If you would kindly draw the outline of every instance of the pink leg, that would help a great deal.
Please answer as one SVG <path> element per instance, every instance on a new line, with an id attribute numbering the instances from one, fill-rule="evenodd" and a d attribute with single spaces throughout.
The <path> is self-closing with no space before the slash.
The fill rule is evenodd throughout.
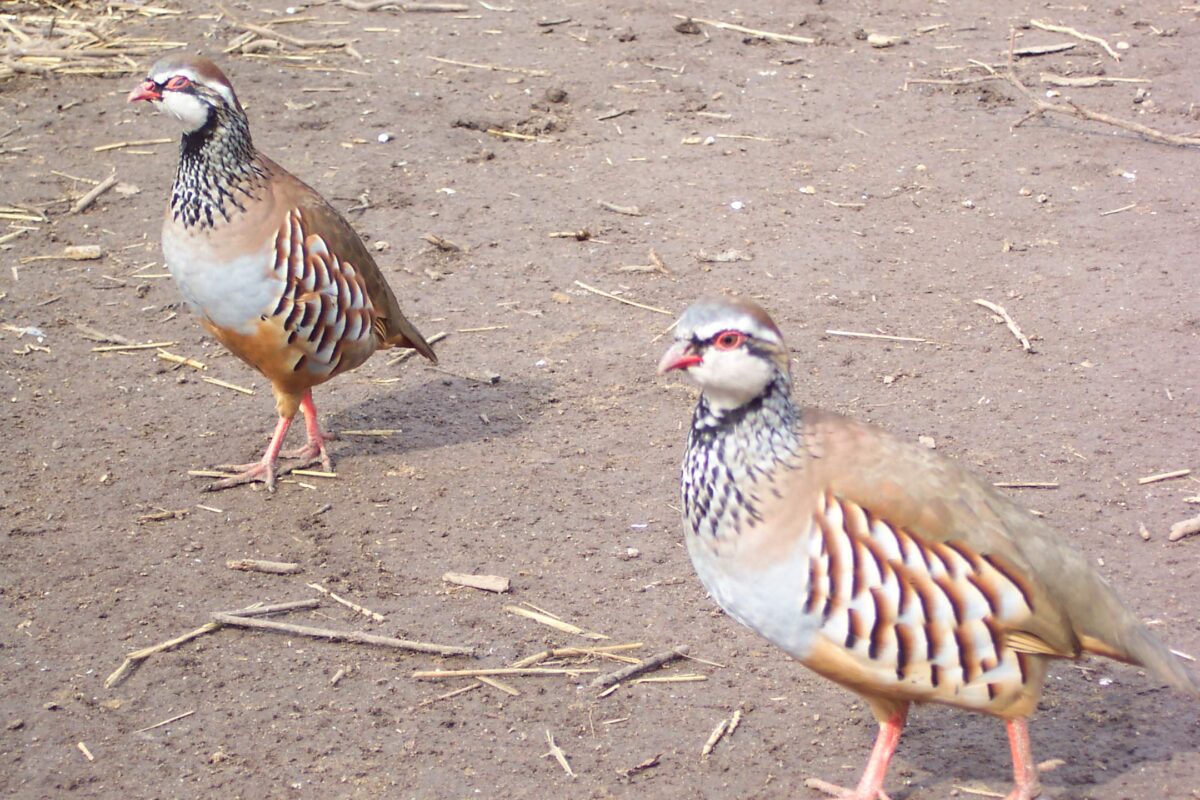
<path id="1" fill-rule="evenodd" d="M 880 724 L 880 729 L 869 760 L 857 787 L 853 791 L 816 779 L 809 779 L 804 782 L 807 787 L 818 790 L 841 800 L 889 800 L 882 788 L 890 761 L 897 747 L 906 719 L 906 708 Z"/>
<path id="2" fill-rule="evenodd" d="M 332 472 L 333 464 L 326 447 L 326 442 L 336 438 L 332 435 L 321 432 L 314 403 L 312 399 L 311 390 L 307 390 L 301 401 L 301 408 L 305 419 L 307 435 L 307 443 L 301 447 L 283 454 L 283 458 L 300 460 L 300 464 L 291 466 L 294 468 L 302 468 L 319 460 L 324 470 Z"/>
<path id="3" fill-rule="evenodd" d="M 1040 795 L 1041 789 L 1037 767 L 1033 759 L 1028 731 L 1027 722 L 1023 717 L 1006 721 L 1012 755 L 1015 787 L 1005 800 L 1035 800 Z"/>
<path id="4" fill-rule="evenodd" d="M 275 491 L 277 461 L 283 442 L 292 422 L 291 418 L 280 417 L 269 445 L 261 460 L 247 464 L 230 466 L 226 465 L 222 468 L 235 470 L 237 474 L 217 481 L 208 487 L 206 491 L 216 491 L 257 481 L 263 481 L 269 491 Z"/>

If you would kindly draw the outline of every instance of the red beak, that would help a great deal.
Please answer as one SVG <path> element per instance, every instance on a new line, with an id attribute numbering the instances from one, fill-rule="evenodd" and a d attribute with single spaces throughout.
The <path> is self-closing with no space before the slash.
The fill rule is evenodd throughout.
<path id="1" fill-rule="evenodd" d="M 657 367 L 657 373 L 661 375 L 674 370 L 685 370 L 702 362 L 702 357 L 692 350 L 692 342 L 682 341 L 676 341 L 664 354 Z"/>
<path id="2" fill-rule="evenodd" d="M 144 82 L 130 92 L 127 98 L 127 102 L 146 101 L 158 101 L 162 99 L 160 88 L 153 80 L 147 78 Z"/>

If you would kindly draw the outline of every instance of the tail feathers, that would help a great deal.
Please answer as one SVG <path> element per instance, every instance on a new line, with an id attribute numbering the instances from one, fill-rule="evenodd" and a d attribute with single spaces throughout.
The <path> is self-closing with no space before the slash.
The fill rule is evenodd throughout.
<path id="1" fill-rule="evenodd" d="M 410 348 L 415 350 L 434 364 L 438 363 L 437 357 L 432 347 L 412 324 L 402 314 L 397 316 L 379 320 L 383 328 L 382 342 L 385 347 L 397 347 Z"/>
<path id="2" fill-rule="evenodd" d="M 1081 637 L 1083 648 L 1088 652 L 1143 667 L 1154 676 L 1176 689 L 1200 700 L 1200 679 L 1184 665 L 1183 660 L 1172 652 L 1139 621 L 1130 616 L 1127 626 L 1114 637 L 1114 642 L 1100 640 L 1086 635 Z"/>

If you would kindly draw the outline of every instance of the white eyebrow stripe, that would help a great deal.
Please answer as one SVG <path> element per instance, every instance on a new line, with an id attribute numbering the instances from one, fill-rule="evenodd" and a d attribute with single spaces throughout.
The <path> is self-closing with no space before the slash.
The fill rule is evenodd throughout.
<path id="1" fill-rule="evenodd" d="M 735 318 L 715 321 L 694 329 L 694 335 L 702 341 L 707 341 L 718 334 L 727 330 L 733 330 L 744 333 L 757 339 L 778 342 L 778 336 L 772 331 L 763 326 L 751 317 L 746 315 L 741 315 Z"/>
<path id="2" fill-rule="evenodd" d="M 202 79 L 191 69 L 186 67 L 169 70 L 150 76 L 151 80 L 160 85 L 165 84 L 171 77 L 181 76 L 186 78 L 193 83 L 203 85 L 218 92 L 230 106 L 236 106 L 236 101 L 231 88 L 221 83 L 214 84 Z"/>

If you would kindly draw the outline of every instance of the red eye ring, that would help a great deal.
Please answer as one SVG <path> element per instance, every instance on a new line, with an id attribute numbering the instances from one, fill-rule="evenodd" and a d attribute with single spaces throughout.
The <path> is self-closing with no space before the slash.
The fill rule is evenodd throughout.
<path id="1" fill-rule="evenodd" d="M 729 351 L 737 349 L 745 342 L 746 338 L 745 334 L 732 330 L 728 330 L 720 333 L 713 337 L 712 342 L 713 346 L 718 350 Z"/>
<path id="2" fill-rule="evenodd" d="M 168 79 L 163 85 L 163 89 L 175 91 L 186 89 L 192 82 L 186 77 L 179 74 Z"/>

